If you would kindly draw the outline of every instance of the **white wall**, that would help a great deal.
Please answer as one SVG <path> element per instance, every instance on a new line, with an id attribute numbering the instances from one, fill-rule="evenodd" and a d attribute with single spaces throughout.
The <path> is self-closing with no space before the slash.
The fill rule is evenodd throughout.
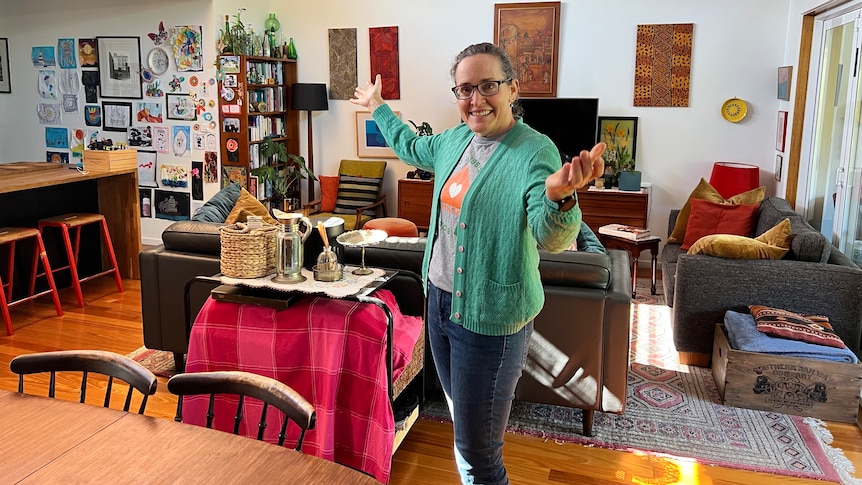
<path id="1" fill-rule="evenodd" d="M 798 48 L 798 40 L 787 38 L 798 31 L 789 21 L 805 2 L 777 0 L 708 2 L 704 0 L 658 0 L 646 3 L 634 0 L 607 0 L 600 3 L 583 0 L 562 2 L 558 97 L 600 97 L 600 115 L 639 116 L 638 168 L 643 171 L 643 180 L 653 184 L 650 228 L 664 235 L 668 211 L 681 205 L 702 176 L 708 179 L 714 160 L 733 160 L 761 166 L 761 180 L 771 194 L 776 192 L 773 171 L 777 111 L 788 106 L 776 98 L 777 67 L 796 63 L 791 49 Z M 359 4 L 342 0 L 322 2 L 268 1 L 269 9 L 280 18 L 284 37 L 293 37 L 299 54 L 298 76 L 300 82 L 329 82 L 328 37 L 329 28 L 357 28 L 360 84 L 370 80 L 368 27 L 399 26 L 401 99 L 390 102 L 405 120 L 428 121 L 437 133 L 459 122 L 451 91 L 451 59 L 470 43 L 493 40 L 494 1 L 439 0 L 416 7 L 394 0 L 367 0 Z M 242 18 L 262 30 L 267 1 L 241 2 L 222 0 L 149 1 L 145 9 L 130 0 L 86 0 L 70 4 L 62 0 L 34 0 L 0 16 L 0 31 L 18 51 L 13 52 L 13 95 L 0 95 L 0 161 L 42 157 L 45 151 L 42 127 L 36 121 L 34 108 L 37 96 L 29 56 L 29 46 L 56 43 L 56 38 L 104 35 L 142 35 L 142 48 L 161 19 L 168 25 L 203 24 L 208 67 L 215 49 L 213 31 L 220 27 L 225 14 L 233 15 L 239 5 L 250 9 Z M 637 24 L 694 23 L 694 37 L 689 108 L 634 108 L 632 102 L 635 38 Z M 316 173 L 335 175 L 339 159 L 356 157 L 354 113 L 359 108 L 346 101 L 330 100 L 330 110 L 313 114 Z M 749 115 L 737 125 L 725 121 L 720 114 L 721 103 L 734 95 L 749 101 Z M 396 214 L 396 181 L 410 168 L 394 159 L 386 175 L 390 214 Z M 301 153 L 307 157 L 305 113 L 300 114 Z M 145 224 L 144 241 L 158 237 L 161 225 Z M 46 16 L 44 6 L 49 5 L 56 14 Z"/>
<path id="2" fill-rule="evenodd" d="M 31 63 L 31 47 L 38 46 L 56 46 L 58 38 L 84 38 L 100 36 L 139 36 L 143 63 L 154 44 L 146 34 L 158 31 L 158 23 L 163 20 L 168 31 L 173 25 L 201 25 L 203 29 L 204 49 L 203 72 L 178 72 L 172 59 L 168 71 L 159 77 L 164 93 L 170 92 L 168 84 L 174 73 L 186 78 L 179 92 L 190 92 L 189 80 L 193 74 L 204 82 L 215 76 L 214 62 L 216 53 L 213 41 L 213 15 L 211 2 L 204 0 L 160 0 L 148 1 L 145 8 L 138 2 L 130 0 L 89 0 L 82 2 L 67 2 L 63 0 L 32 0 L 5 7 L 0 20 L 0 36 L 9 37 L 12 95 L 0 95 L 0 162 L 24 160 L 45 160 L 45 125 L 40 125 L 36 112 L 36 105 L 40 100 L 36 85 L 38 70 Z M 161 244 L 160 233 L 173 221 L 144 217 L 141 222 L 143 244 Z M 86 103 L 83 84 L 78 93 L 79 112 L 63 113 L 61 127 L 91 129 L 85 126 L 83 110 Z M 190 171 L 192 160 L 203 161 L 203 152 L 194 152 L 191 157 L 175 157 L 171 154 L 158 154 L 158 163 L 184 165 Z M 165 98 L 145 98 L 140 100 L 130 99 L 98 98 L 99 104 L 103 101 L 131 102 L 134 116 L 137 101 L 160 101 L 166 114 Z M 118 142 L 127 140 L 125 133 L 101 130 L 101 136 Z M 209 198 L 219 189 L 218 184 L 204 184 L 204 199 Z M 166 119 L 160 125 L 169 127 L 173 124 L 191 125 L 191 122 L 180 122 Z M 208 99 L 216 99 L 217 90 L 211 87 Z M 160 46 L 172 57 L 170 46 L 164 43 Z M 50 68 L 57 72 L 58 81 L 61 69 L 57 66 Z M 218 108 L 208 108 L 216 116 Z M 133 119 L 133 126 L 144 125 L 136 121 Z M 80 76 L 82 69 L 79 64 L 77 70 Z M 189 188 L 176 191 L 190 192 Z M 74 163 L 81 160 L 69 158 Z"/>
<path id="3" fill-rule="evenodd" d="M 562 4 L 558 97 L 600 97 L 600 115 L 639 116 L 638 168 L 643 171 L 643 180 L 653 183 L 650 226 L 655 233 L 666 234 L 668 210 L 680 207 L 702 176 L 708 179 L 714 160 L 733 160 L 761 166 L 761 182 L 770 194 L 776 193 L 773 173 L 776 120 L 780 103 L 776 96 L 777 67 L 784 65 L 789 5 L 783 0 L 713 2 L 682 0 L 661 0 L 646 3 L 634 0 L 609 0 L 600 2 L 568 1 Z M 406 119 L 429 121 L 437 132 L 458 123 L 457 109 L 448 88 L 453 84 L 449 74 L 453 57 L 470 43 L 493 40 L 494 2 L 443 0 L 422 3 L 421 10 L 411 10 L 397 0 L 366 0 L 359 9 L 354 2 L 334 0 L 324 3 L 273 4 L 272 9 L 282 21 L 282 29 L 295 38 L 299 57 L 299 82 L 328 82 L 328 28 L 358 28 L 360 85 L 370 80 L 368 27 L 399 26 L 401 99 L 389 102 Z M 638 108 L 632 107 L 636 25 L 653 23 L 694 23 L 694 35 L 689 108 Z M 330 101 L 330 110 L 314 114 L 315 164 L 321 174 L 334 174 L 340 159 L 355 156 L 353 112 L 359 108 L 345 101 Z M 748 100 L 750 110 L 746 119 L 735 125 L 724 120 L 719 112 L 723 101 L 734 96 Z M 387 176 L 391 204 L 395 203 L 395 181 L 409 169 L 401 163 L 394 163 Z M 302 115 L 301 138 L 305 153 L 305 123 Z"/>

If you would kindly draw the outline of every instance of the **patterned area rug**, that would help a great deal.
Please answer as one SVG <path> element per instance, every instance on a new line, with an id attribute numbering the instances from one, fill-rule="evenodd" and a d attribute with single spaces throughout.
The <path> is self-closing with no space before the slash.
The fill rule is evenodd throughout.
<path id="1" fill-rule="evenodd" d="M 516 402 L 509 420 L 508 432 L 604 448 L 695 459 L 700 463 L 798 477 L 846 483 L 860 483 L 851 477 L 853 466 L 841 451 L 830 447 L 832 437 L 822 421 L 770 412 L 763 412 L 721 405 L 710 369 L 679 365 L 672 341 L 670 314 L 659 284 L 658 295 L 650 295 L 648 278 L 639 279 L 632 313 L 631 348 L 626 407 L 624 415 L 595 412 L 592 438 L 582 436 L 582 411 L 558 406 Z M 422 418 L 440 421 L 451 421 L 446 404 L 441 401 L 426 402 Z"/>
<path id="2" fill-rule="evenodd" d="M 581 435 L 581 410 L 540 404 L 516 403 L 509 421 L 509 432 L 598 447 L 695 459 L 700 463 L 851 484 L 862 483 L 852 478 L 853 466 L 841 451 L 830 447 L 832 437 L 821 420 L 722 406 L 709 369 L 683 366 L 678 363 L 672 342 L 670 315 L 660 284 L 657 295 L 650 295 L 648 278 L 638 279 L 637 297 L 633 300 L 629 382 L 625 414 L 595 413 L 593 437 L 588 438 Z M 158 375 L 168 377 L 176 373 L 172 353 L 142 348 L 128 355 Z M 426 403 L 421 417 L 432 420 L 450 421 L 444 402 L 432 401 Z"/>

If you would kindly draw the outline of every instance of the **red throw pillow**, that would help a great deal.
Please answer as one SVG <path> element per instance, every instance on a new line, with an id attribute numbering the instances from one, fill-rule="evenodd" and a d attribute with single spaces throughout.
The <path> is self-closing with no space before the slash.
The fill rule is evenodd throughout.
<path id="1" fill-rule="evenodd" d="M 758 331 L 768 335 L 838 348 L 846 348 L 845 343 L 835 334 L 827 316 L 800 314 L 781 309 L 758 305 L 749 305 L 750 312 L 755 320 Z"/>
<path id="2" fill-rule="evenodd" d="M 335 209 L 339 183 L 339 176 L 318 176 L 321 192 L 321 212 L 333 212 Z"/>
<path id="3" fill-rule="evenodd" d="M 681 249 L 686 250 L 700 238 L 708 235 L 719 234 L 727 234 L 751 237 L 755 226 L 758 211 L 760 203 L 754 204 L 726 205 L 699 199 L 691 199 L 691 212 L 686 229 L 685 236 Z"/>

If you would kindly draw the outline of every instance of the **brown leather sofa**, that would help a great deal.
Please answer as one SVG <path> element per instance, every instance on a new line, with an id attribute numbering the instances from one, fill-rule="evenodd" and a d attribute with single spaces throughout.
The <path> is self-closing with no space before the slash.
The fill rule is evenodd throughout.
<path id="1" fill-rule="evenodd" d="M 624 411 L 628 370 L 631 294 L 630 262 L 628 252 L 610 249 L 607 254 L 567 251 L 556 255 L 541 251 L 540 271 L 544 283 L 546 302 L 543 311 L 537 316 L 526 370 L 516 389 L 516 399 L 524 401 L 573 407 L 584 410 L 583 434 L 591 436 L 593 411 L 620 413 Z M 210 275 L 218 272 L 218 223 L 179 222 L 170 226 L 162 235 L 164 245 L 141 252 L 141 285 L 143 314 L 144 342 L 147 347 L 174 352 L 180 362 L 188 347 L 183 310 L 183 291 L 186 281 L 198 275 Z M 420 272 L 425 238 L 391 238 L 384 242 L 366 249 L 366 265 Z M 210 290 L 202 285 L 191 292 L 191 313 L 196 314 Z M 359 264 L 360 252 L 355 248 L 345 248 L 342 262 Z M 436 381 L 431 357 L 426 348 L 427 383 Z M 411 306 L 422 302 L 408 302 Z"/>

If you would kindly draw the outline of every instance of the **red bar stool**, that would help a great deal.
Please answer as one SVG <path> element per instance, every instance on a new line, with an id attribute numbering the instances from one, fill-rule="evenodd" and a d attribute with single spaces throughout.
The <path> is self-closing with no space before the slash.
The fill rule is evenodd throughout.
<path id="1" fill-rule="evenodd" d="M 51 293 L 56 311 L 58 316 L 62 317 L 63 313 L 58 294 L 40 232 L 36 229 L 30 228 L 5 227 L 0 229 L 0 247 L 8 246 L 8 269 L 6 273 L 6 284 L 0 276 L 0 308 L 5 324 L 7 335 L 13 335 L 13 330 L 9 307 Z M 31 238 L 35 238 L 33 253 L 32 271 L 30 275 L 29 296 L 13 300 L 13 274 L 16 243 Z M 35 282 L 37 275 L 38 263 L 41 260 L 49 288 L 35 295 Z"/>
<path id="2" fill-rule="evenodd" d="M 60 229 L 65 247 L 68 264 L 62 267 L 55 268 L 53 272 L 69 269 L 71 273 L 72 285 L 75 291 L 79 307 L 85 307 L 80 283 L 101 276 L 113 273 L 120 293 L 124 292 L 121 277 L 106 220 L 102 214 L 92 213 L 70 213 L 54 217 L 39 220 L 38 227 L 44 237 L 46 228 L 54 227 Z M 80 238 L 81 228 L 86 225 L 100 223 L 102 236 L 112 268 L 81 278 L 79 275 L 77 266 L 80 244 Z M 70 233 L 74 232 L 74 248 Z"/>

